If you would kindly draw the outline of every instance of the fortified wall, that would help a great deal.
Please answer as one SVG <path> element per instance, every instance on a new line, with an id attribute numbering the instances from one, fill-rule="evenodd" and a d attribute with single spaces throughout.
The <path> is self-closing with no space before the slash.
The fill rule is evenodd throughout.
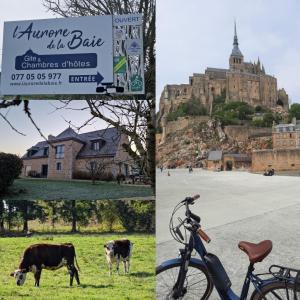
<path id="1" fill-rule="evenodd" d="M 251 138 L 266 137 L 271 137 L 272 135 L 272 128 L 265 127 L 263 128 L 258 128 L 246 126 L 231 125 L 233 126 L 225 126 L 224 129 L 225 134 L 231 139 L 232 139 L 238 142 L 243 142 Z"/>
<path id="2" fill-rule="evenodd" d="M 296 170 L 294 171 L 300 170 L 300 149 L 279 149 L 275 150 L 259 150 L 253 151 L 252 156 L 252 172 L 262 172 L 271 167 L 277 171 L 291 171 Z"/>

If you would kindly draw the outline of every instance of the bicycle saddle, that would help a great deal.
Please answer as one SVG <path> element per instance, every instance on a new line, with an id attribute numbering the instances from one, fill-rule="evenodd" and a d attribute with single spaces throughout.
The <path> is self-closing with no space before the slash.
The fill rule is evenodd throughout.
<path id="1" fill-rule="evenodd" d="M 244 241 L 239 242 L 238 247 L 248 255 L 250 262 L 254 264 L 255 263 L 263 261 L 264 258 L 268 256 L 272 249 L 272 241 L 268 240 L 265 240 L 257 244 L 252 243 Z"/>

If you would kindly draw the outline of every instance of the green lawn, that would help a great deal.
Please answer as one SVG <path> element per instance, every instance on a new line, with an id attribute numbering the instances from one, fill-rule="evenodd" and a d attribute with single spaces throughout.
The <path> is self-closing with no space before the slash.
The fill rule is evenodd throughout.
<path id="1" fill-rule="evenodd" d="M 4 198 L 8 200 L 90 200 L 113 199 L 129 198 L 148 197 L 153 195 L 153 191 L 149 186 L 127 185 L 119 185 L 114 182 L 98 182 L 94 185 L 92 185 L 91 181 L 79 181 L 75 180 L 65 181 L 41 179 L 17 179 L 9 189 L 8 193 Z"/>
<path id="2" fill-rule="evenodd" d="M 0 238 L 0 264 L 1 268 L 0 277 L 0 299 L 22 299 L 22 297 L 29 299 L 47 299 L 51 300 L 88 299 L 155 299 L 155 278 L 154 274 L 155 264 L 155 242 L 154 235 L 141 235 L 137 234 L 127 235 L 82 235 L 79 234 L 75 235 L 56 235 L 52 236 L 38 235 L 28 238 Z M 29 245 L 37 243 L 62 243 L 64 242 L 72 242 L 75 247 L 77 258 L 81 271 L 79 274 L 81 282 L 81 286 L 77 286 L 69 287 L 69 275 L 65 267 L 55 271 L 43 270 L 39 288 L 34 287 L 34 279 L 32 273 L 28 273 L 26 281 L 23 286 L 17 286 L 14 279 L 8 275 L 18 267 L 24 249 Z M 115 273 L 111 276 L 108 275 L 108 267 L 105 258 L 103 244 L 110 240 L 124 237 L 128 238 L 134 243 L 131 264 L 131 270 L 129 275 L 124 275 L 123 263 L 120 267 L 121 275 Z"/>

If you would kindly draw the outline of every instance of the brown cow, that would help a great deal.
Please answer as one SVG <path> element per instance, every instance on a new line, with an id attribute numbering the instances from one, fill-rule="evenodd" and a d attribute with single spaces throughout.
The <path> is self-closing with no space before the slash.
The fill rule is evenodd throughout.
<path id="1" fill-rule="evenodd" d="M 13 276 L 16 280 L 16 282 L 19 286 L 24 284 L 26 277 L 27 272 L 33 272 L 35 279 L 35 286 L 39 286 L 42 269 L 52 270 L 56 270 L 66 265 L 70 275 L 70 285 L 72 287 L 74 275 L 78 285 L 80 285 L 79 277 L 78 272 L 74 264 L 74 259 L 78 270 L 80 270 L 76 259 L 75 249 L 72 243 L 67 243 L 63 244 L 37 244 L 29 246 L 24 252 L 23 257 L 20 264 L 18 269 L 14 272 L 9 275 Z"/>

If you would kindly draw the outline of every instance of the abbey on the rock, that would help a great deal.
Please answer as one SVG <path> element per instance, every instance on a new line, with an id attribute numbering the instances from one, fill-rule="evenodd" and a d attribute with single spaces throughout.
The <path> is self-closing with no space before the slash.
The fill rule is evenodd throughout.
<path id="1" fill-rule="evenodd" d="M 180 103 L 195 99 L 207 108 L 208 112 L 211 112 L 213 100 L 216 96 L 222 95 L 226 96 L 226 101 L 244 101 L 254 107 L 259 106 L 263 106 L 269 108 L 275 108 L 278 104 L 288 110 L 288 96 L 284 89 L 277 90 L 277 79 L 270 75 L 266 74 L 264 67 L 259 60 L 253 63 L 244 61 L 244 57 L 239 48 L 237 33 L 236 28 L 236 24 L 234 24 L 234 37 L 233 48 L 229 60 L 229 69 L 213 68 L 208 67 L 203 74 L 194 73 L 189 79 L 189 84 L 171 85 L 166 85 L 162 93 L 160 101 L 160 116 L 166 115 L 171 110 L 177 107 Z"/>

